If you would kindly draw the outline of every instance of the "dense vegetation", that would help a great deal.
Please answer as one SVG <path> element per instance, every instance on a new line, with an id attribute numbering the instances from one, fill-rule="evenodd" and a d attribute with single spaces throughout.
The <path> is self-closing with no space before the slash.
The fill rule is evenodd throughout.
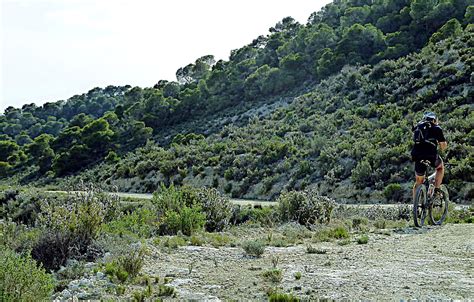
<path id="1" fill-rule="evenodd" d="M 346 67 L 339 74 L 321 82 L 313 91 L 298 98 L 288 108 L 277 111 L 266 119 L 253 118 L 246 127 L 228 126 L 218 133 L 205 138 L 194 134 L 176 136 L 173 144 L 166 148 L 151 144 L 127 155 L 116 164 L 100 166 L 80 176 L 90 180 L 97 180 L 117 186 L 122 190 L 155 190 L 160 182 L 212 186 L 235 196 L 272 198 L 283 190 L 301 189 L 315 183 L 323 193 L 354 200 L 385 199 L 400 201 L 403 197 L 401 184 L 405 186 L 405 198 L 410 198 L 407 182 L 411 181 L 413 170 L 409 155 L 411 144 L 411 127 L 421 116 L 421 112 L 428 109 L 438 112 L 449 141 L 448 161 L 458 164 L 448 170 L 447 180 L 450 184 L 453 199 L 472 200 L 473 164 L 473 128 L 472 99 L 474 91 L 472 83 L 472 49 L 473 33 L 471 28 L 460 32 L 457 36 L 426 47 L 420 52 L 395 60 L 385 60 L 373 66 Z"/>
<path id="2" fill-rule="evenodd" d="M 338 245 L 368 244 L 373 232 L 390 236 L 390 228 L 407 228 L 411 213 L 408 206 L 367 208 L 342 205 L 334 201 L 409 201 L 413 169 L 409 156 L 412 126 L 426 109 L 438 113 L 449 144 L 449 153 L 442 155 L 455 165 L 448 169 L 445 181 L 449 183 L 451 199 L 470 203 L 474 195 L 474 70 L 474 7 L 469 0 L 337 0 L 312 15 L 304 26 L 289 17 L 276 24 L 267 36 L 260 36 L 248 45 L 232 51 L 229 60 L 216 62 L 212 56 L 204 56 L 176 72 L 177 82 L 159 81 L 153 88 L 117 87 L 95 88 L 85 94 L 39 107 L 31 103 L 19 109 L 10 106 L 0 118 L 0 259 L 0 300 L 66 299 L 126 299 L 140 301 L 177 296 L 168 276 L 152 276 L 143 267 L 150 249 L 161 254 L 155 260 L 183 245 L 240 246 L 247 257 L 261 257 L 269 246 L 283 247 L 307 243 L 307 254 L 323 254 L 328 251 L 312 245 L 325 241 L 336 241 Z M 258 208 L 236 206 L 230 202 L 228 196 L 276 199 L 279 206 Z M 151 201 L 128 201 L 103 192 L 103 189 L 155 193 Z M 258 273 L 266 283 L 278 284 L 284 277 L 276 256 L 271 255 L 273 269 Z M 452 205 L 447 223 L 473 223 L 473 209 L 455 210 Z M 14 185 L 51 185 L 81 191 L 62 195 Z M 267 293 L 270 300 L 291 300 L 296 298 L 271 289 Z M 194 261 L 188 266 L 188 275 L 192 274 Z M 301 271 L 293 276 L 300 280 Z"/>
<path id="3" fill-rule="evenodd" d="M 284 189 L 298 189 L 317 184 L 321 191 L 352 200 L 374 198 L 401 198 L 396 185 L 406 183 L 412 175 L 408 157 L 410 125 L 419 117 L 417 113 L 426 109 L 435 110 L 440 114 L 452 146 L 451 158 L 459 163 L 449 175 L 456 198 L 472 199 L 472 46 L 472 27 L 474 8 L 467 0 L 429 0 L 373 1 L 351 0 L 333 2 L 309 17 L 307 24 L 303 25 L 288 17 L 277 23 L 266 36 L 260 36 L 249 44 L 232 51 L 228 61 L 215 61 L 212 55 L 207 55 L 176 71 L 177 82 L 160 81 L 152 88 L 108 86 L 104 89 L 96 88 L 83 95 L 37 107 L 33 103 L 18 109 L 9 106 L 0 118 L 0 177 L 23 183 L 39 180 L 42 184 L 82 171 L 81 178 L 103 181 L 124 190 L 155 191 L 160 182 L 211 186 L 237 197 L 273 198 Z M 288 109 L 277 111 L 266 119 L 252 118 L 244 125 L 233 123 L 236 109 L 257 107 L 282 97 L 296 98 Z"/>

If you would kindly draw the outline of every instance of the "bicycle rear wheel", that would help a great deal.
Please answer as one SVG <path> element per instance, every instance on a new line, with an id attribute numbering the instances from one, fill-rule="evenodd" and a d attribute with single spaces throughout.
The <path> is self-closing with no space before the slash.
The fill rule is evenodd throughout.
<path id="1" fill-rule="evenodd" d="M 446 218 L 448 213 L 448 207 L 449 197 L 448 192 L 445 186 L 443 184 L 440 189 L 441 189 L 442 194 L 441 198 L 436 198 L 430 203 L 429 208 L 429 216 L 431 224 L 436 225 L 441 225 Z"/>
<path id="2" fill-rule="evenodd" d="M 416 227 L 423 227 L 426 216 L 427 192 L 426 187 L 423 183 L 416 188 L 414 201 L 413 208 L 413 213 L 414 223 Z"/>

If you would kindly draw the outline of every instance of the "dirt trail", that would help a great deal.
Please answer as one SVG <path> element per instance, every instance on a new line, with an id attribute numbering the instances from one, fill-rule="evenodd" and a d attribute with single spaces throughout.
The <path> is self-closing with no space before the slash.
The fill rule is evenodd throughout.
<path id="1" fill-rule="evenodd" d="M 370 233 L 368 244 L 360 245 L 355 242 L 342 246 L 334 242 L 311 244 L 317 248 L 328 252 L 324 254 L 307 254 L 305 245 L 283 248 L 267 247 L 262 258 L 255 259 L 244 256 L 242 249 L 227 247 L 220 248 L 187 246 L 170 253 L 166 253 L 156 248 L 149 257 L 143 271 L 151 275 L 170 276 L 174 279 L 171 284 L 178 292 L 178 299 L 221 300 L 267 300 L 266 290 L 270 288 L 279 288 L 281 292 L 292 293 L 300 298 L 313 300 L 319 298 L 369 300 L 378 300 L 474 299 L 474 224 L 450 224 L 440 227 L 431 227 L 420 230 L 408 228 L 386 234 Z M 283 281 L 275 284 L 262 278 L 262 272 L 272 269 L 272 259 L 279 258 L 277 267 L 283 271 Z M 297 272 L 301 272 L 302 278 L 297 281 L 293 275 Z"/>

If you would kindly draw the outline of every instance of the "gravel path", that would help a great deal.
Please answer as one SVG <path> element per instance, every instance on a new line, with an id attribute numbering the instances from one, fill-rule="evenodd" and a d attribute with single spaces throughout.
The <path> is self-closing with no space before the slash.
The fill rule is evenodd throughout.
<path id="1" fill-rule="evenodd" d="M 313 300 L 320 298 L 362 300 L 421 300 L 474 299 L 474 224 L 451 224 L 440 227 L 431 227 L 420 230 L 411 228 L 385 233 L 370 233 L 368 244 L 360 245 L 355 242 L 342 246 L 334 242 L 311 244 L 318 249 L 328 251 L 324 254 L 308 254 L 304 245 L 283 248 L 267 247 L 262 258 L 251 258 L 244 256 L 242 249 L 228 247 L 220 248 L 185 246 L 169 253 L 154 248 L 142 272 L 152 275 L 168 276 L 174 279 L 170 285 L 176 288 L 179 299 L 218 300 L 267 300 L 266 292 L 272 288 L 277 288 L 280 292 L 291 293 L 300 298 Z M 272 259 L 278 258 L 277 267 L 283 271 L 283 280 L 279 283 L 273 283 L 264 279 L 261 273 L 272 269 Z M 301 279 L 296 280 L 294 276 L 296 272 L 301 272 Z"/>

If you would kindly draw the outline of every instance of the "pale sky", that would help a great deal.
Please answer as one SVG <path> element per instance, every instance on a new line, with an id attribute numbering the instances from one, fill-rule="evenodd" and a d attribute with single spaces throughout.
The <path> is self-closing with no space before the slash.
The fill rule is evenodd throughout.
<path id="1" fill-rule="evenodd" d="M 236 1 L 202 0 L 177 0 L 169 1 L 147 0 L 1 0 L 0 87 L 0 113 L 8 106 L 20 107 L 27 103 L 41 104 L 68 98 L 76 94 L 82 94 L 95 87 L 104 87 L 110 85 L 125 85 L 151 87 L 161 79 L 176 80 L 175 71 L 205 55 L 214 55 L 216 59 L 228 60 L 230 51 L 250 43 L 260 35 L 269 34 L 268 29 L 289 15 L 304 25 L 312 12 L 318 11 L 330 0 L 244 0 Z"/>

